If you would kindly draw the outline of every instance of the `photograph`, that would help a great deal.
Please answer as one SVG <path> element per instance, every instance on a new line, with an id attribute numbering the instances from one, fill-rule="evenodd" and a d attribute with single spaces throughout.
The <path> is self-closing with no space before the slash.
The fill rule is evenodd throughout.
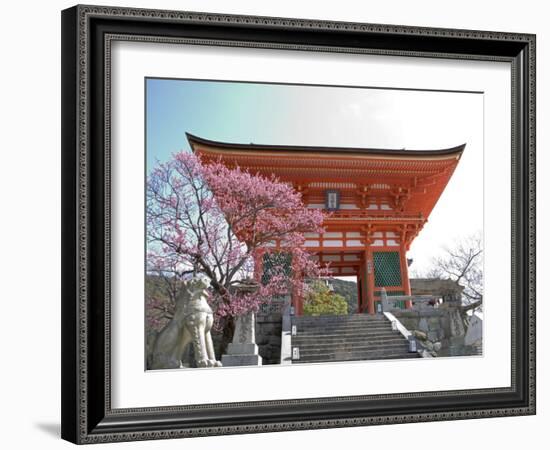
<path id="1" fill-rule="evenodd" d="M 463 357 L 483 357 L 484 231 L 484 92 L 414 89 L 367 86 L 327 85 L 146 77 L 144 81 L 145 215 L 144 258 L 145 326 L 144 361 L 146 370 L 213 368 L 248 366 L 347 363 L 358 361 Z"/>

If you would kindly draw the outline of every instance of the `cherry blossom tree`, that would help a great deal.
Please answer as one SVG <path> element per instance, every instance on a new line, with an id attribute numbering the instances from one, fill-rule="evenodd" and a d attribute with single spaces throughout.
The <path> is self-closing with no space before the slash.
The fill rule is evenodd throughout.
<path id="1" fill-rule="evenodd" d="M 228 168 L 220 161 L 205 165 L 196 154 L 182 152 L 173 155 L 172 159 L 157 166 L 147 179 L 147 271 L 160 276 L 165 283 L 168 301 L 176 295 L 179 281 L 192 274 L 202 273 L 209 278 L 211 289 L 210 301 L 219 324 L 221 318 L 230 318 L 256 310 L 275 296 L 290 292 L 300 295 L 304 286 L 302 279 L 328 275 L 326 271 L 310 258 L 303 247 L 305 232 L 322 232 L 323 212 L 316 210 L 310 210 L 303 205 L 300 194 L 290 186 L 273 177 L 266 177 L 238 168 Z M 291 277 L 282 265 L 270 267 L 270 277 L 262 281 L 258 273 L 254 274 L 254 268 L 262 254 L 284 250 L 290 257 Z M 252 279 L 256 275 L 256 289 L 245 293 L 235 289 L 236 284 Z M 156 299 L 149 303 L 151 308 L 163 310 L 169 315 L 169 308 Z"/>

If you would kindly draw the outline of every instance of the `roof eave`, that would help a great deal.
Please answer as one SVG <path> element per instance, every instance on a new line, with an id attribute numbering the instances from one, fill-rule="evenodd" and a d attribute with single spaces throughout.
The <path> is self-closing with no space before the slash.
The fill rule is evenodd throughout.
<path id="1" fill-rule="evenodd" d="M 193 153 L 197 144 L 217 148 L 223 151 L 225 149 L 237 149 L 247 151 L 270 150 L 278 150 L 292 152 L 323 152 L 366 155 L 420 157 L 447 156 L 460 156 L 463 152 L 466 145 L 465 143 L 455 147 L 445 149 L 427 150 L 384 149 L 372 148 L 337 147 L 315 146 L 268 145 L 262 144 L 249 144 L 222 142 L 205 139 L 186 132 L 186 136 Z"/>

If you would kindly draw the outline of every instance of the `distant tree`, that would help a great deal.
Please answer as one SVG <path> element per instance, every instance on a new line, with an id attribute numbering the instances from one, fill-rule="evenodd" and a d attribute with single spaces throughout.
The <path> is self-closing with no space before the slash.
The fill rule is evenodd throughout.
<path id="1" fill-rule="evenodd" d="M 482 305 L 484 288 L 483 281 L 483 246 L 481 233 L 475 233 L 457 242 L 451 247 L 445 247 L 442 255 L 432 260 L 432 268 L 423 276 L 428 278 L 451 279 L 464 288 L 462 294 L 465 305 L 463 309 L 467 311 L 479 308 Z"/>
<path id="2" fill-rule="evenodd" d="M 333 292 L 342 296 L 345 298 L 348 305 L 348 314 L 353 314 L 357 312 L 358 304 L 358 295 L 357 284 L 355 281 L 345 280 L 337 278 L 332 278 L 330 281 L 332 288 Z"/>
<path id="3" fill-rule="evenodd" d="M 348 305 L 346 299 L 342 296 L 331 291 L 324 281 L 320 280 L 317 280 L 310 283 L 309 290 L 306 295 L 304 300 L 304 315 L 314 316 L 323 315 L 344 315 L 348 313 Z"/>

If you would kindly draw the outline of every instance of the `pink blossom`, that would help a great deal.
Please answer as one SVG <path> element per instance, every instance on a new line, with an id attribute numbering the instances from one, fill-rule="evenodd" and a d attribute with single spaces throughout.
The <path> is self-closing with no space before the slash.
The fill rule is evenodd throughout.
<path id="1" fill-rule="evenodd" d="M 173 291 L 177 290 L 178 281 L 193 273 L 204 273 L 210 280 L 212 292 L 210 299 L 218 321 L 222 317 L 236 316 L 257 310 L 261 304 L 269 302 L 275 296 L 290 292 L 301 294 L 304 289 L 303 279 L 328 275 L 327 270 L 311 259 L 304 247 L 304 232 L 322 232 L 323 212 L 304 207 L 300 194 L 290 186 L 276 179 L 252 174 L 239 168 L 228 168 L 220 161 L 206 165 L 194 154 L 182 152 L 173 155 L 172 159 L 154 169 L 147 181 L 147 271 L 162 276 Z M 283 267 L 272 267 L 270 280 L 263 284 L 259 283 L 256 291 L 244 294 L 234 290 L 234 284 L 240 280 L 255 278 L 260 281 L 260 274 L 255 272 L 255 260 L 267 252 L 284 251 L 290 255 L 291 275 L 286 275 Z M 148 308 L 157 309 L 155 302 L 148 302 Z M 270 247 L 274 242 L 278 247 Z"/>

